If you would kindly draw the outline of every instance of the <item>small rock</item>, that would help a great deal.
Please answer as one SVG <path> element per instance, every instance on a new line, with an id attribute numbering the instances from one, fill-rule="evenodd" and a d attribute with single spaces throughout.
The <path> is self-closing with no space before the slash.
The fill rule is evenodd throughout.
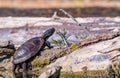
<path id="1" fill-rule="evenodd" d="M 55 67 L 54 67 L 50 69 L 49 69 L 45 72 L 44 72 L 38 77 L 41 78 L 59 78 L 60 76 L 60 72 L 62 68 L 61 66 L 57 66 Z"/>

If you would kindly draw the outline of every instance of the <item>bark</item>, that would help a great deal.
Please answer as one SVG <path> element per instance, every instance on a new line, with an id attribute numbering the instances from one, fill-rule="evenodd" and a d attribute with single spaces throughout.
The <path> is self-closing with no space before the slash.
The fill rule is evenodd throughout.
<path id="1" fill-rule="evenodd" d="M 66 49 L 63 50 L 54 56 L 50 58 L 50 62 L 53 62 L 57 59 L 71 53 L 72 52 L 74 51 L 70 48 L 74 45 L 78 47 L 76 48 L 80 48 L 91 45 L 95 43 L 97 43 L 103 41 L 112 39 L 116 37 L 120 36 L 120 32 L 116 32 L 118 33 L 112 33 L 104 35 L 102 35 L 88 39 L 82 41 L 78 43 L 74 44 L 70 47 Z M 118 57 L 117 55 L 116 57 Z M 57 57 L 56 58 L 56 56 L 57 56 Z"/>
<path id="2" fill-rule="evenodd" d="M 3 55 L 13 55 L 15 51 L 12 49 L 4 48 L 0 48 L 0 56 Z"/>

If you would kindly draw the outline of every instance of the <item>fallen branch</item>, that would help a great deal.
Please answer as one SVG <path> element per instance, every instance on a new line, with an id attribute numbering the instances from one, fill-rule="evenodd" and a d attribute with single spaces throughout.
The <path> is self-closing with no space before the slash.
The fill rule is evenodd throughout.
<path id="1" fill-rule="evenodd" d="M 70 18 L 78 24 L 78 26 L 82 26 L 75 18 L 64 10 L 63 9 L 59 9 L 60 11 L 64 13 L 64 14 Z M 90 34 L 90 33 L 86 26 L 84 26 L 84 30 L 88 33 L 86 34 Z"/>
<path id="2" fill-rule="evenodd" d="M 71 53 L 72 52 L 79 48 L 81 48 L 85 47 L 89 45 L 91 45 L 95 43 L 97 43 L 103 41 L 112 39 L 116 37 L 120 36 L 120 32 L 116 32 L 118 33 L 112 33 L 104 35 L 97 36 L 89 39 L 84 40 L 78 43 L 76 43 L 72 45 L 68 48 L 65 49 L 61 51 L 57 54 L 51 57 L 50 59 L 50 63 L 55 61 L 57 59 Z M 75 49 L 72 49 L 72 47 L 75 47 Z"/>
<path id="3" fill-rule="evenodd" d="M 0 48 L 0 56 L 3 55 L 13 55 L 15 51 L 16 50 L 5 48 Z"/>
<path id="4" fill-rule="evenodd" d="M 61 11 L 70 18 L 74 21 L 80 26 L 82 25 L 72 16 L 73 15 L 68 14 L 65 10 L 61 9 L 59 10 Z"/>

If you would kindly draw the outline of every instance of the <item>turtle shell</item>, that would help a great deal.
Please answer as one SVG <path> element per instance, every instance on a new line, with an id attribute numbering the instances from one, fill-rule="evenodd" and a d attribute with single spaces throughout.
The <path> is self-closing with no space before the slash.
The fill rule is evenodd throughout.
<path id="1" fill-rule="evenodd" d="M 22 44 L 16 51 L 13 56 L 14 60 L 13 61 L 14 64 L 16 64 L 24 62 L 28 60 L 32 57 L 36 55 L 39 51 L 43 45 L 44 43 L 44 39 L 41 37 L 35 37 L 31 39 Z"/>

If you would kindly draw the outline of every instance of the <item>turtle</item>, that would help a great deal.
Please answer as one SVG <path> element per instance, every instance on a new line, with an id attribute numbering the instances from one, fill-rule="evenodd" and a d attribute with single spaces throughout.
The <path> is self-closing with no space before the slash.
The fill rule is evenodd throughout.
<path id="1" fill-rule="evenodd" d="M 47 30 L 42 34 L 44 35 L 40 36 L 34 37 L 28 40 L 19 47 L 15 52 L 13 56 L 13 71 L 15 71 L 17 66 L 21 66 L 24 72 L 25 70 L 26 72 L 28 64 L 31 59 L 37 55 L 38 55 L 39 51 L 40 53 L 42 49 L 43 50 L 45 47 L 46 46 L 50 49 L 54 47 L 52 46 L 51 45 L 49 41 L 47 41 L 48 38 L 54 34 L 55 30 L 55 28 L 51 28 Z"/>

